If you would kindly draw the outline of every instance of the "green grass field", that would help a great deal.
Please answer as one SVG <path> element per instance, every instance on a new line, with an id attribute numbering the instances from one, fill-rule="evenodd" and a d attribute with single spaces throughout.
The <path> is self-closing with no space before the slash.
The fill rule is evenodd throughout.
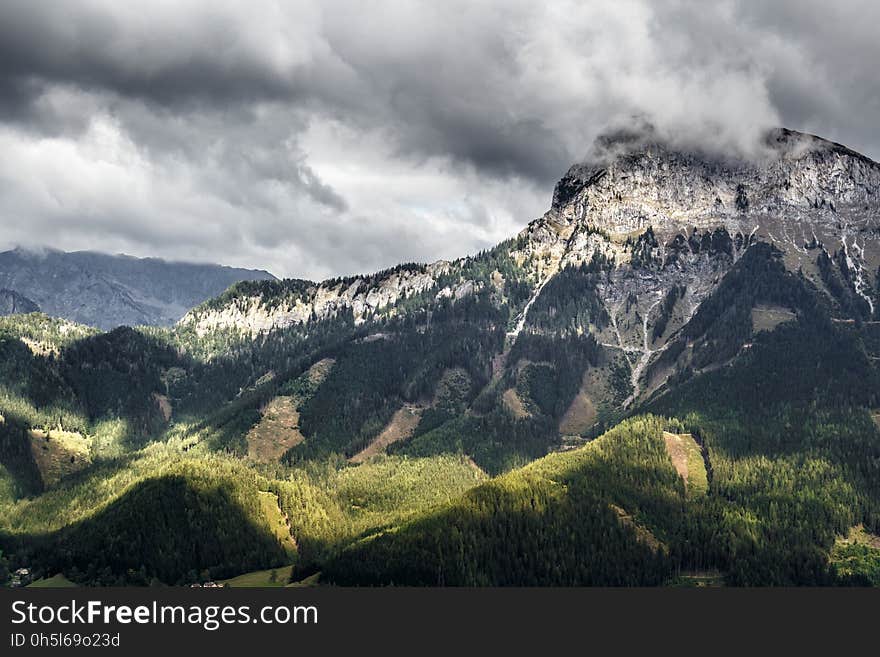
<path id="1" fill-rule="evenodd" d="M 292 566 L 279 567 L 280 568 L 257 571 L 247 573 L 228 579 L 217 582 L 222 585 L 226 585 L 232 588 L 250 588 L 273 587 L 283 587 L 288 585 L 292 570 Z"/>
<path id="2" fill-rule="evenodd" d="M 668 432 L 663 432 L 666 448 L 675 468 L 685 481 L 689 496 L 698 496 L 705 495 L 708 491 L 708 476 L 701 448 L 691 433 L 676 434 Z"/>
<path id="3" fill-rule="evenodd" d="M 62 574 L 59 573 L 51 577 L 37 580 L 28 585 L 26 588 L 74 588 L 78 586 L 69 580 Z"/>
<path id="4" fill-rule="evenodd" d="M 725 586 L 724 575 L 717 571 L 707 571 L 705 572 L 683 572 L 669 582 L 669 586 L 681 588 L 715 588 Z"/>

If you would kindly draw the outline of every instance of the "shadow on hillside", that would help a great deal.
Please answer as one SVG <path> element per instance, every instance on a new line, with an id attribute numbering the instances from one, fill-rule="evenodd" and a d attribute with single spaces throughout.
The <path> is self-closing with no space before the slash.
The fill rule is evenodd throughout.
<path id="1" fill-rule="evenodd" d="M 263 521 L 256 493 L 205 473 L 192 475 L 174 474 L 140 482 L 116 500 L 94 515 L 49 534 L 0 534 L 0 547 L 15 556 L 17 562 L 47 574 L 62 572 L 75 581 L 105 585 L 147 585 L 155 580 L 168 584 L 184 584 L 204 579 L 218 579 L 261 568 L 277 567 L 290 561 L 282 546 Z"/>

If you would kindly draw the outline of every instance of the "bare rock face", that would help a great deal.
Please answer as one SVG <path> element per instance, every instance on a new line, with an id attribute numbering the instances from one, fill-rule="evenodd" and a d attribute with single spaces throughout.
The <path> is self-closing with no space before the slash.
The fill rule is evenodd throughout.
<path id="1" fill-rule="evenodd" d="M 662 144 L 647 142 L 632 150 L 607 147 L 598 154 L 598 162 L 573 166 L 556 188 L 550 218 L 561 223 L 588 223 L 613 235 L 641 231 L 650 226 L 658 233 L 667 234 L 689 226 L 700 228 L 726 226 L 731 233 L 752 226 L 765 215 L 783 215 L 801 223 L 828 221 L 833 214 L 846 214 L 849 220 L 865 219 L 880 208 L 876 192 L 880 183 L 880 166 L 843 146 L 811 136 L 781 129 L 768 136 L 765 151 L 759 161 L 725 160 L 715 156 L 671 150 Z"/>
<path id="2" fill-rule="evenodd" d="M 840 145 L 792 131 L 778 130 L 768 136 L 764 155 L 757 161 L 726 160 L 701 154 L 676 151 L 658 143 L 620 144 L 607 142 L 596 163 L 574 165 L 557 186 L 550 211 L 527 229 L 530 253 L 557 259 L 590 246 L 576 233 L 591 230 L 606 236 L 610 245 L 642 233 L 650 227 L 658 243 L 657 255 L 664 263 L 677 235 L 690 242 L 694 231 L 724 230 L 735 243 L 734 260 L 742 247 L 757 239 L 773 243 L 784 252 L 790 269 L 804 268 L 807 274 L 815 276 L 816 247 L 831 253 L 842 250 L 864 293 L 880 259 L 876 237 L 880 220 L 880 165 Z M 618 257 L 625 260 L 627 255 L 617 248 Z"/>
<path id="3" fill-rule="evenodd" d="M 682 275 L 708 256 L 727 256 L 732 263 L 756 239 L 771 242 L 784 252 L 788 266 L 818 280 L 815 251 L 840 252 L 860 293 L 867 299 L 880 258 L 880 244 L 876 238 L 880 224 L 880 165 L 838 144 L 788 130 L 776 130 L 767 137 L 765 151 L 757 161 L 725 160 L 718 156 L 674 150 L 662 144 L 630 137 L 601 141 L 595 162 L 574 165 L 556 186 L 551 209 L 521 232 L 522 247 L 514 254 L 518 262 L 531 262 L 538 277 L 550 275 L 566 264 L 586 260 L 597 249 L 622 264 L 632 261 L 632 241 L 651 229 L 650 258 L 660 263 L 659 283 L 670 267 Z M 700 249 L 705 235 L 723 230 L 731 242 Z"/>
<path id="4" fill-rule="evenodd" d="M 232 329 L 252 335 L 303 324 L 313 320 L 324 320 L 338 317 L 342 313 L 350 312 L 356 324 L 362 323 L 375 313 L 388 309 L 407 297 L 435 288 L 441 276 L 449 271 L 450 263 L 439 261 L 429 265 L 405 265 L 369 276 L 330 280 L 317 284 L 301 281 L 282 281 L 271 291 L 269 300 L 262 291 L 244 285 L 231 302 L 219 305 L 213 304 L 193 309 L 180 320 L 180 325 L 193 327 L 199 335 L 216 329 Z"/>

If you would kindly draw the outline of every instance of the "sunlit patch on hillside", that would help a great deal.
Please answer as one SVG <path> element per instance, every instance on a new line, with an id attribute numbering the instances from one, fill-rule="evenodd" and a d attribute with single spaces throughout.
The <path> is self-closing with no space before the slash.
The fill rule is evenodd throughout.
<path id="1" fill-rule="evenodd" d="M 44 484 L 48 486 L 54 485 L 64 477 L 87 467 L 91 464 L 90 450 L 91 446 L 91 440 L 79 433 L 53 429 L 48 431 L 40 429 L 33 429 L 28 432 L 30 440 L 31 452 Z"/>
<path id="2" fill-rule="evenodd" d="M 795 320 L 797 317 L 794 312 L 784 307 L 759 304 L 754 307 L 751 312 L 752 320 L 753 332 L 767 331 L 771 331 L 783 322 Z"/>
<path id="3" fill-rule="evenodd" d="M 880 536 L 866 530 L 863 525 L 855 525 L 845 537 L 841 536 L 837 538 L 831 552 L 830 559 L 832 567 L 837 575 L 845 582 L 860 585 L 880 586 Z"/>
<path id="4" fill-rule="evenodd" d="M 708 491 L 707 473 L 700 445 L 695 440 L 692 434 L 688 433 L 677 434 L 663 431 L 663 439 L 668 453 L 676 470 L 684 482 L 687 490 L 691 495 L 704 494 Z"/>

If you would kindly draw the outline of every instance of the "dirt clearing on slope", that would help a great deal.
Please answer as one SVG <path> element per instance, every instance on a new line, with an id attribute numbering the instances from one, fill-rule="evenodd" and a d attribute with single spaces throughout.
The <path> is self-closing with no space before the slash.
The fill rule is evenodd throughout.
<path id="1" fill-rule="evenodd" d="M 324 358 L 312 365 L 307 372 L 308 378 L 311 383 L 316 386 L 320 385 L 327 377 L 335 363 L 335 359 L 331 358 Z"/>
<path id="2" fill-rule="evenodd" d="M 528 417 L 531 415 L 520 398 L 515 388 L 510 388 L 505 390 L 502 396 L 502 400 L 505 406 L 512 414 L 516 419 L 520 419 Z"/>
<path id="3" fill-rule="evenodd" d="M 265 463 L 277 462 L 288 450 L 304 441 L 305 437 L 301 432 L 299 426 L 299 408 L 313 392 L 326 378 L 335 363 L 333 359 L 325 358 L 312 365 L 309 370 L 293 382 L 291 393 L 277 396 L 262 408 L 260 421 L 250 429 L 246 437 L 249 458 L 255 461 Z"/>
<path id="4" fill-rule="evenodd" d="M 248 446 L 248 457 L 256 461 L 266 463 L 276 461 L 288 450 L 300 443 L 305 439 L 299 428 L 299 421 L 298 402 L 297 398 L 289 396 L 280 396 L 272 399 L 262 412 L 262 417 L 258 424 L 251 428 L 246 437 Z"/>
<path id="5" fill-rule="evenodd" d="M 664 431 L 663 436 L 667 452 L 671 458 L 673 466 L 684 481 L 686 490 L 690 493 L 706 493 L 708 489 L 708 479 L 701 448 L 697 443 L 692 434 L 676 434 Z"/>
<path id="6" fill-rule="evenodd" d="M 408 404 L 394 413 L 390 421 L 378 436 L 365 448 L 350 458 L 349 463 L 361 463 L 371 457 L 382 452 L 391 444 L 410 437 L 418 425 L 424 407 Z"/>
<path id="7" fill-rule="evenodd" d="M 751 312 L 753 331 L 755 333 L 762 331 L 773 331 L 779 324 L 796 319 L 796 314 L 792 311 L 786 308 L 780 306 L 756 305 Z"/>
<path id="8" fill-rule="evenodd" d="M 595 406 L 586 391 L 589 384 L 589 373 L 586 373 L 580 389 L 560 421 L 559 430 L 560 435 L 580 435 L 586 432 L 597 422 L 597 411 Z"/>

